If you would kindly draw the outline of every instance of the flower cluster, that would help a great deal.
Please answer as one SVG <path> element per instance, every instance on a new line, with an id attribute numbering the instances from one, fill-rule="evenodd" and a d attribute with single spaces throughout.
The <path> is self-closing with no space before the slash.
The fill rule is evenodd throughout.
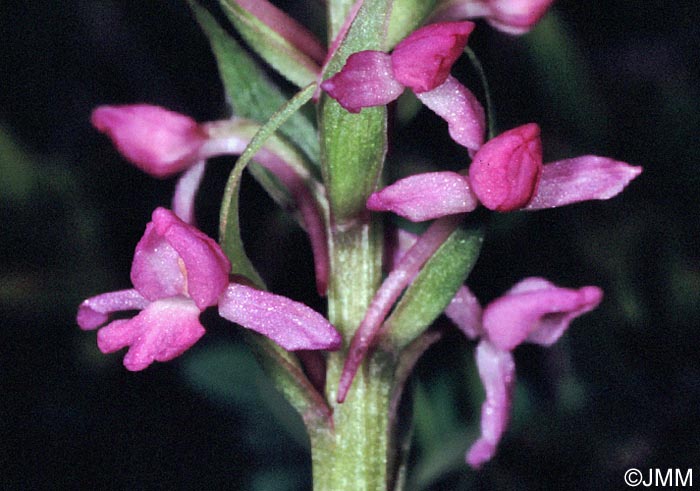
<path id="1" fill-rule="evenodd" d="M 531 122 L 486 139 L 485 111 L 475 96 L 450 73 L 476 24 L 466 19 L 485 18 L 492 26 L 511 34 L 527 32 L 544 14 L 553 0 L 446 0 L 430 13 L 431 23 L 412 32 L 388 52 L 368 50 L 351 53 L 340 70 L 328 76 L 324 71 L 363 5 L 355 4 L 328 53 L 309 31 L 267 1 L 231 0 L 229 7 L 241 24 L 241 35 L 248 40 L 263 32 L 279 50 L 258 46 L 257 53 L 291 82 L 309 81 L 351 114 L 368 107 L 388 105 L 409 88 L 421 102 L 446 121 L 451 139 L 466 149 L 464 170 L 457 172 L 433 172 L 409 176 L 370 194 L 371 188 L 359 198 L 370 212 L 391 212 L 414 222 L 435 220 L 420 237 L 400 233 L 401 242 L 389 257 L 387 274 L 343 352 L 344 364 L 336 392 L 338 404 L 343 402 L 365 357 L 392 328 L 387 318 L 412 283 L 458 227 L 462 216 L 480 206 L 499 212 L 552 208 L 589 200 L 605 200 L 618 195 L 642 170 L 606 157 L 588 155 L 544 164 L 539 125 Z M 196 228 L 194 199 L 202 181 L 207 160 L 218 155 L 243 155 L 261 126 L 237 115 L 227 120 L 202 123 L 160 107 L 142 104 L 98 107 L 91 116 L 94 127 L 109 136 L 123 157 L 151 176 L 163 178 L 180 174 L 171 209 L 157 208 L 136 248 L 131 270 L 132 289 L 105 293 L 85 300 L 78 309 L 77 323 L 84 330 L 99 329 L 96 341 L 105 354 L 129 347 L 123 361 L 128 370 L 142 370 L 155 361 L 170 361 L 189 348 L 206 333 L 199 316 L 208 307 L 217 307 L 220 317 L 257 332 L 289 351 L 338 350 L 345 343 L 329 320 L 303 304 L 253 286 L 253 279 L 230 274 L 233 266 L 219 244 Z M 481 435 L 467 453 L 467 462 L 475 468 L 492 458 L 508 422 L 515 378 L 514 349 L 525 342 L 548 346 L 558 340 L 575 318 L 597 307 L 604 294 L 595 285 L 574 289 L 558 287 L 543 278 L 529 277 L 483 308 L 466 285 L 456 290 L 469 271 L 457 279 L 439 307 L 470 339 L 477 340 L 476 364 L 487 395 L 481 412 Z M 255 160 L 272 178 L 308 235 L 314 258 L 317 292 L 325 296 L 331 275 L 329 253 L 335 228 L 330 192 L 305 166 L 292 144 L 272 136 L 256 147 Z M 137 310 L 135 317 L 110 320 L 112 313 Z M 381 220 L 362 208 L 363 220 Z"/>

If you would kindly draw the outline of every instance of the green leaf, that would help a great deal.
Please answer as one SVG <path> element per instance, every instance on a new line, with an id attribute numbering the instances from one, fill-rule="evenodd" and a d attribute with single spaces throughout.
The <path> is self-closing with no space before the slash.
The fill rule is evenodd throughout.
<path id="1" fill-rule="evenodd" d="M 300 50 L 276 31 L 240 5 L 236 0 L 220 0 L 220 4 L 229 19 L 251 48 L 285 78 L 300 87 L 306 86 L 316 80 L 320 71 L 320 66 L 309 56 Z"/>
<path id="2" fill-rule="evenodd" d="M 235 114 L 241 117 L 252 119 L 262 124 L 268 120 L 287 99 L 281 91 L 267 79 L 264 72 L 234 38 L 229 35 L 217 22 L 210 13 L 193 0 L 189 1 L 198 22 L 208 38 L 216 59 L 224 89 Z M 316 164 L 319 160 L 319 143 L 315 127 L 302 113 L 296 113 L 290 117 L 288 122 L 280 128 L 280 132 L 301 148 L 311 161 Z"/>
<path id="3" fill-rule="evenodd" d="M 413 31 L 422 25 L 435 8 L 438 0 L 394 0 L 390 20 L 387 41 L 387 48 L 393 48 L 396 44 Z"/>
<path id="4" fill-rule="evenodd" d="M 314 83 L 302 90 L 272 116 L 257 132 L 241 155 L 228 178 L 222 203 L 220 218 L 220 240 L 222 248 L 232 262 L 232 273 L 243 275 L 259 286 L 264 285 L 262 280 L 247 256 L 240 235 L 239 210 L 239 192 L 242 175 L 247 165 L 275 131 L 307 102 L 311 99 L 318 85 Z"/>
<path id="5" fill-rule="evenodd" d="M 358 114 L 349 113 L 328 96 L 323 96 L 320 109 L 322 168 L 332 213 L 337 224 L 352 220 L 364 212 L 366 199 L 374 189 L 381 171 L 386 151 L 386 106 L 365 108 Z M 342 68 L 348 56 L 354 52 L 373 49 L 378 50 L 384 49 L 387 19 L 392 4 L 391 0 L 365 0 L 346 36 L 329 62 L 324 77 L 330 76 Z"/>
<path id="6" fill-rule="evenodd" d="M 389 343 L 395 350 L 400 351 L 430 326 L 435 319 L 443 312 L 458 289 L 465 281 L 477 260 L 483 240 L 483 233 L 479 230 L 465 230 L 458 227 L 426 263 L 410 285 L 382 328 L 386 335 L 385 343 Z"/>

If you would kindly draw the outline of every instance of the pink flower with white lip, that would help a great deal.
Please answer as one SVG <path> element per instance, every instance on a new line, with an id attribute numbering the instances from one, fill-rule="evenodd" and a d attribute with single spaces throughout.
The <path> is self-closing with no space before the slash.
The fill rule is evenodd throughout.
<path id="1" fill-rule="evenodd" d="M 291 350 L 337 349 L 341 342 L 340 335 L 321 315 L 300 303 L 238 283 L 229 283 L 230 262 L 216 242 L 166 209 L 158 207 L 136 248 L 131 273 L 134 289 L 106 293 L 85 300 L 79 307 L 77 322 L 82 329 L 91 330 L 102 326 L 113 312 L 136 310 L 140 311 L 134 318 L 114 320 L 98 331 L 98 346 L 102 352 L 109 353 L 130 347 L 123 361 L 127 369 L 135 371 L 144 369 L 154 361 L 166 361 L 177 357 L 194 344 L 206 332 L 199 320 L 199 314 L 207 308 L 218 304 L 223 317 L 265 335 L 285 348 Z"/>
<path id="2" fill-rule="evenodd" d="M 605 200 L 616 196 L 635 178 L 641 173 L 642 169 L 613 159 L 591 155 L 542 164 L 542 150 L 538 125 L 531 123 L 507 131 L 486 142 L 475 154 L 467 176 L 451 172 L 436 172 L 413 175 L 398 181 L 371 195 L 367 202 L 368 209 L 375 211 L 391 211 L 411 221 L 423 221 L 449 215 L 473 211 L 479 202 L 489 209 L 503 212 L 520 209 L 533 210 L 558 207 L 589 200 Z"/>
<path id="3" fill-rule="evenodd" d="M 505 294 L 482 309 L 471 292 L 466 287 L 460 290 L 445 312 L 469 338 L 481 337 L 476 353 L 478 371 L 486 392 L 486 399 L 482 407 L 481 418 L 481 436 L 468 451 L 466 459 L 471 466 L 477 468 L 492 458 L 509 421 L 515 378 L 515 364 L 511 353 L 520 343 L 527 342 L 549 346 L 558 340 L 575 318 L 596 308 L 602 300 L 603 293 L 601 289 L 593 286 L 571 289 L 558 287 L 543 278 L 531 277 L 521 281 Z"/>
<path id="4" fill-rule="evenodd" d="M 94 110 L 91 119 L 93 126 L 110 137 L 122 155 L 142 170 L 156 177 L 165 177 L 184 170 L 192 165 L 201 146 L 206 142 L 208 137 L 196 121 L 184 115 L 156 106 L 141 104 L 138 105 L 101 106 Z"/>
<path id="5" fill-rule="evenodd" d="M 526 33 L 545 15 L 554 0 L 447 0 L 438 8 L 432 18 L 435 21 L 455 21 L 465 19 L 484 18 L 495 28 L 509 34 L 517 35 Z"/>
<path id="6" fill-rule="evenodd" d="M 483 144 L 485 126 L 484 110 L 473 94 L 450 75 L 451 67 L 463 51 L 474 25 L 470 22 L 445 22 L 426 26 L 415 31 L 398 44 L 391 54 L 375 51 L 362 51 L 349 56 L 343 69 L 321 84 L 321 88 L 350 112 L 359 112 L 362 108 L 387 104 L 398 98 L 406 87 L 410 88 L 422 102 L 447 122 L 450 135 L 456 142 L 474 152 Z"/>

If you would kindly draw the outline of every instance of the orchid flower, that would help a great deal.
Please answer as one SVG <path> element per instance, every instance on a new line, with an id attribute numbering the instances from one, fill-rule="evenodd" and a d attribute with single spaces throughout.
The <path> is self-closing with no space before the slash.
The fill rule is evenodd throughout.
<path id="1" fill-rule="evenodd" d="M 484 18 L 495 28 L 509 34 L 517 35 L 526 33 L 544 16 L 554 0 L 446 0 L 441 3 L 432 16 L 432 21 L 453 21 L 465 19 Z"/>
<path id="2" fill-rule="evenodd" d="M 349 56 L 343 68 L 337 73 L 323 82 L 320 87 L 350 112 L 356 113 L 365 107 L 384 105 L 398 98 L 406 87 L 410 88 L 422 102 L 447 122 L 450 135 L 456 142 L 472 151 L 476 151 L 483 142 L 485 127 L 484 110 L 474 95 L 450 74 L 451 67 L 463 51 L 469 35 L 474 27 L 473 23 L 465 21 L 432 24 L 416 30 L 397 45 L 391 54 L 375 51 L 360 51 Z"/>
<path id="3" fill-rule="evenodd" d="M 131 273 L 131 278 L 134 288 L 102 294 L 85 300 L 79 307 L 77 321 L 83 330 L 95 329 L 105 324 L 113 312 L 140 310 L 134 318 L 114 320 L 99 330 L 97 340 L 99 349 L 104 353 L 111 353 L 128 346 L 129 350 L 124 358 L 126 368 L 133 371 L 143 370 L 154 361 L 166 361 L 177 357 L 193 345 L 206 332 L 199 320 L 199 314 L 207 308 L 218 304 L 222 316 L 269 337 L 286 349 L 338 349 L 341 340 L 334 328 L 319 314 L 300 303 L 238 283 L 229 283 L 230 262 L 216 242 L 166 209 L 158 208 L 154 212 L 143 236 L 136 247 Z"/>
<path id="4" fill-rule="evenodd" d="M 203 178 L 206 159 L 222 155 L 239 155 L 244 151 L 250 140 L 250 132 L 242 131 L 247 122 L 239 118 L 199 124 L 187 116 L 156 106 L 142 105 L 100 106 L 92 113 L 92 123 L 100 131 L 109 136 L 122 156 L 150 175 L 162 179 L 185 171 L 178 181 L 173 198 L 173 212 L 186 222 L 193 224 L 195 220 L 194 207 L 195 196 Z M 281 152 L 267 145 L 256 154 L 255 160 L 273 174 L 288 190 L 300 212 L 302 224 L 309 236 L 315 263 L 318 293 L 324 295 L 327 287 L 328 267 L 328 254 L 322 215 L 316 198 L 310 189 L 311 176 L 301 173 L 299 166 L 292 166 Z"/>
<path id="5" fill-rule="evenodd" d="M 557 207 L 589 200 L 605 200 L 617 196 L 643 169 L 608 158 L 590 155 L 558 161 L 543 165 L 539 127 L 534 122 L 507 131 L 486 142 L 475 154 L 467 175 L 453 172 L 436 172 L 413 175 L 400 180 L 368 197 L 367 208 L 374 211 L 391 211 L 412 221 L 422 221 L 449 215 L 473 211 L 479 202 L 489 209 L 499 211 L 510 211 L 519 209 L 534 210 Z"/>
<path id="6" fill-rule="evenodd" d="M 603 293 L 598 287 L 588 286 L 577 289 L 560 288 L 542 278 L 532 277 L 522 280 L 501 297 L 493 301 L 482 310 L 472 293 L 464 286 L 444 313 L 471 339 L 481 338 L 476 350 L 476 359 L 479 375 L 485 388 L 486 397 L 481 414 L 481 435 L 468 452 L 465 460 L 476 469 L 492 458 L 508 423 L 515 381 L 515 367 L 512 352 L 518 345 L 527 342 L 549 346 L 558 340 L 575 318 L 596 308 L 602 299 Z"/>

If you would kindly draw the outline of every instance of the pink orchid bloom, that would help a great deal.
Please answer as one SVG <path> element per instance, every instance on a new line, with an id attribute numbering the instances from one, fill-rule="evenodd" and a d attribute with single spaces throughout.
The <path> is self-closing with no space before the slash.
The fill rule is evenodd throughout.
<path id="1" fill-rule="evenodd" d="M 102 106 L 93 111 L 92 122 L 96 128 L 110 137 L 122 156 L 148 174 L 158 178 L 165 178 L 183 172 L 176 185 L 172 207 L 175 214 L 187 223 L 195 224 L 195 197 L 204 175 L 206 159 L 223 155 L 240 155 L 245 149 L 251 138 L 227 132 L 221 129 L 231 121 L 205 123 L 199 124 L 187 116 L 157 106 L 143 105 Z M 328 277 L 328 253 L 322 214 L 306 183 L 307 176 L 301 176 L 279 155 L 264 146 L 256 155 L 255 160 L 276 176 L 289 191 L 297 205 L 310 240 L 315 263 L 318 293 L 322 295 L 326 293 Z"/>
<path id="2" fill-rule="evenodd" d="M 184 115 L 156 106 L 140 104 L 121 106 L 100 106 L 92 112 L 91 122 L 95 128 L 109 136 L 124 157 L 145 172 L 156 177 L 165 177 L 182 171 L 190 167 L 198 152 L 208 138 L 203 129 L 192 119 Z"/>
<path id="3" fill-rule="evenodd" d="M 415 31 L 398 44 L 391 54 L 375 51 L 364 51 L 352 54 L 340 71 L 322 83 L 320 87 L 350 112 L 358 112 L 365 107 L 384 105 L 398 98 L 406 87 L 410 88 L 422 102 L 447 122 L 450 135 L 456 142 L 475 152 L 483 143 L 485 123 L 484 110 L 474 95 L 450 75 L 451 67 L 463 51 L 474 25 L 470 22 L 445 22 L 426 26 Z"/>
<path id="4" fill-rule="evenodd" d="M 208 307 L 215 305 L 228 284 L 229 262 L 217 243 L 193 227 L 183 222 L 167 209 L 157 208 L 143 236 L 136 247 L 131 273 L 134 289 L 107 293 L 87 299 L 79 307 L 77 322 L 82 329 L 91 330 L 103 325 L 114 311 L 141 310 L 134 318 L 114 320 L 98 331 L 98 346 L 103 353 L 111 353 L 130 345 L 124 360 L 126 368 L 133 371 L 142 370 L 155 361 L 166 361 L 177 357 L 194 344 L 205 332 L 199 321 L 199 314 Z"/>
<path id="5" fill-rule="evenodd" d="M 484 18 L 495 28 L 508 34 L 519 35 L 528 32 L 546 13 L 554 0 L 447 0 L 440 5 L 432 17 L 432 21 L 454 21 L 466 19 Z"/>
<path id="6" fill-rule="evenodd" d="M 337 349 L 341 342 L 340 336 L 322 316 L 303 304 L 241 284 L 229 283 L 230 262 L 216 242 L 166 209 L 157 208 L 143 236 L 136 247 L 131 273 L 134 289 L 106 293 L 87 299 L 80 305 L 77 317 L 78 325 L 85 330 L 96 329 L 108 321 L 110 314 L 121 311 L 140 310 L 134 318 L 114 320 L 98 331 L 98 348 L 106 354 L 130 347 L 123 361 L 126 368 L 133 371 L 143 370 L 154 361 L 166 361 L 177 357 L 194 344 L 206 332 L 199 320 L 200 313 L 210 306 L 219 305 L 222 316 L 269 337 L 286 349 Z"/>
<path id="7" fill-rule="evenodd" d="M 477 347 L 476 360 L 479 374 L 485 388 L 486 397 L 481 414 L 481 435 L 467 453 L 466 460 L 472 467 L 477 468 L 492 458 L 509 420 L 515 380 L 515 367 L 511 352 L 521 343 L 526 342 L 549 346 L 558 340 L 575 318 L 596 308 L 602 300 L 603 292 L 598 287 L 588 286 L 577 289 L 560 288 L 542 278 L 530 277 L 521 281 L 504 295 L 489 304 L 482 310 L 472 293 L 465 287 L 460 291 L 446 311 L 448 316 L 471 340 L 480 335 L 481 339 Z"/>
<path id="8" fill-rule="evenodd" d="M 414 175 L 400 180 L 369 196 L 367 203 L 368 209 L 375 211 L 391 211 L 409 220 L 418 222 L 449 215 L 474 211 L 478 202 L 495 211 L 534 210 L 557 207 L 589 200 L 605 200 L 616 196 L 635 178 L 641 173 L 642 169 L 613 159 L 591 155 L 542 164 L 542 152 L 538 125 L 531 123 L 507 131 L 486 142 L 474 156 L 467 176 L 451 172 L 436 172 Z"/>

